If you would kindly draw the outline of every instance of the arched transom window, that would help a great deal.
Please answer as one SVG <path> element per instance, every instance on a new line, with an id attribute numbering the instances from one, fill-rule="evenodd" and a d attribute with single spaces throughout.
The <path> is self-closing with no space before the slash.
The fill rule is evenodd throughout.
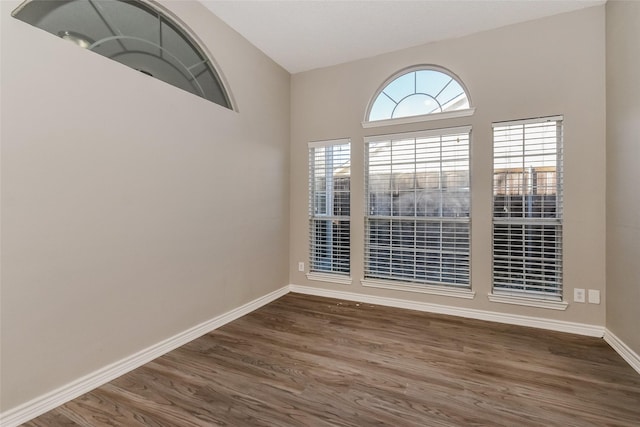
<path id="1" fill-rule="evenodd" d="M 153 3 L 140 0 L 70 0 L 54 1 L 32 0 L 22 4 L 12 15 L 16 18 L 120 63 L 227 108 L 232 109 L 230 98 L 210 58 L 184 27 Z"/>
<path id="2" fill-rule="evenodd" d="M 411 69 L 391 78 L 382 88 L 373 99 L 368 111 L 367 118 L 369 122 L 407 117 L 427 115 L 462 110 L 468 110 L 470 106 L 469 98 L 466 91 L 460 81 L 451 73 L 441 68 L 430 66 Z"/>

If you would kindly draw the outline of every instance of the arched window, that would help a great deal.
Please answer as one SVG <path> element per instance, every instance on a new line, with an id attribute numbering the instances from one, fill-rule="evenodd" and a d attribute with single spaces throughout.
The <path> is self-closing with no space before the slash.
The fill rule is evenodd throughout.
<path id="1" fill-rule="evenodd" d="M 210 59 L 184 28 L 153 4 L 140 0 L 74 0 L 54 1 L 32 0 L 25 3 L 13 12 L 14 17 L 141 72 L 232 110 L 231 101 Z"/>
<path id="2" fill-rule="evenodd" d="M 371 122 L 417 116 L 426 116 L 434 114 L 446 113 L 465 110 L 470 111 L 470 102 L 468 94 L 463 85 L 452 73 L 442 68 L 433 66 L 421 66 L 405 70 L 389 79 L 376 94 L 367 111 L 367 122 Z"/>

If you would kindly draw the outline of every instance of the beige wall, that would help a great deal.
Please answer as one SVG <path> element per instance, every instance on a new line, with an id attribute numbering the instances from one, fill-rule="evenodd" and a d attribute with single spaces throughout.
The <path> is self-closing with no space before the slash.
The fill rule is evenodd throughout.
<path id="1" fill-rule="evenodd" d="M 607 294 L 607 328 L 628 345 L 636 354 L 640 354 L 640 335 L 638 328 L 640 321 L 640 194 L 638 187 L 640 180 L 640 85 L 638 81 L 640 74 L 640 3 L 633 1 L 609 1 L 606 6 L 607 68 Z"/>
<path id="2" fill-rule="evenodd" d="M 605 6 L 601 6 L 485 32 L 462 38 L 430 44 L 292 76 L 291 190 L 290 281 L 295 284 L 505 313 L 517 314 L 604 326 L 605 320 L 605 51 Z M 476 294 L 474 300 L 361 287 L 360 280 L 363 275 L 363 178 L 363 136 L 467 124 L 472 124 L 472 286 Z M 565 299 L 571 303 L 566 312 L 488 302 L 487 296 L 491 291 L 491 248 L 492 122 L 559 114 L 564 115 L 565 149 L 564 284 Z M 344 137 L 352 138 L 352 275 L 355 282 L 350 286 L 308 280 L 303 273 L 297 272 L 297 262 L 308 260 L 307 201 L 307 142 Z M 473 117 L 364 130 L 361 125 L 369 101 L 381 83 L 399 70 L 417 64 L 436 64 L 447 68 L 457 74 L 468 88 L 476 111 Z M 572 303 L 573 288 L 601 290 L 603 303 L 599 305 Z"/>
<path id="3" fill-rule="evenodd" d="M 168 8 L 191 27 L 214 55 L 240 108 L 237 114 L 78 47 L 9 17 L 18 2 L 1 1 L 2 96 L 2 183 L 1 408 L 3 412 L 281 287 L 287 284 L 288 240 L 289 74 L 234 32 L 196 2 L 165 2 Z"/>

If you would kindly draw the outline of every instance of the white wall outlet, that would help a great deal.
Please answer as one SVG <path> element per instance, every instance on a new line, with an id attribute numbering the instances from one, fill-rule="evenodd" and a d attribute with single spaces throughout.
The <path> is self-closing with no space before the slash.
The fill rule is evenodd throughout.
<path id="1" fill-rule="evenodd" d="M 594 304 L 600 304 L 600 291 L 598 290 L 590 290 L 592 289 L 588 290 L 588 302 Z"/>
<path id="2" fill-rule="evenodd" d="M 585 303 L 585 289 L 575 288 L 574 291 L 574 302 Z"/>
<path id="3" fill-rule="evenodd" d="M 306 271 L 305 270 L 304 262 L 298 262 L 298 271 L 302 272 Z"/>

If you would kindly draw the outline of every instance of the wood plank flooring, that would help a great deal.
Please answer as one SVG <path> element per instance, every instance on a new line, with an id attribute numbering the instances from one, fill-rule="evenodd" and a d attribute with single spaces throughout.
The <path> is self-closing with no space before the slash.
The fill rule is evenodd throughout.
<path id="1" fill-rule="evenodd" d="M 290 293 L 276 301 L 25 424 L 30 427 L 49 426 L 379 426 L 640 426 L 640 376 L 601 339 L 574 335 Z"/>

